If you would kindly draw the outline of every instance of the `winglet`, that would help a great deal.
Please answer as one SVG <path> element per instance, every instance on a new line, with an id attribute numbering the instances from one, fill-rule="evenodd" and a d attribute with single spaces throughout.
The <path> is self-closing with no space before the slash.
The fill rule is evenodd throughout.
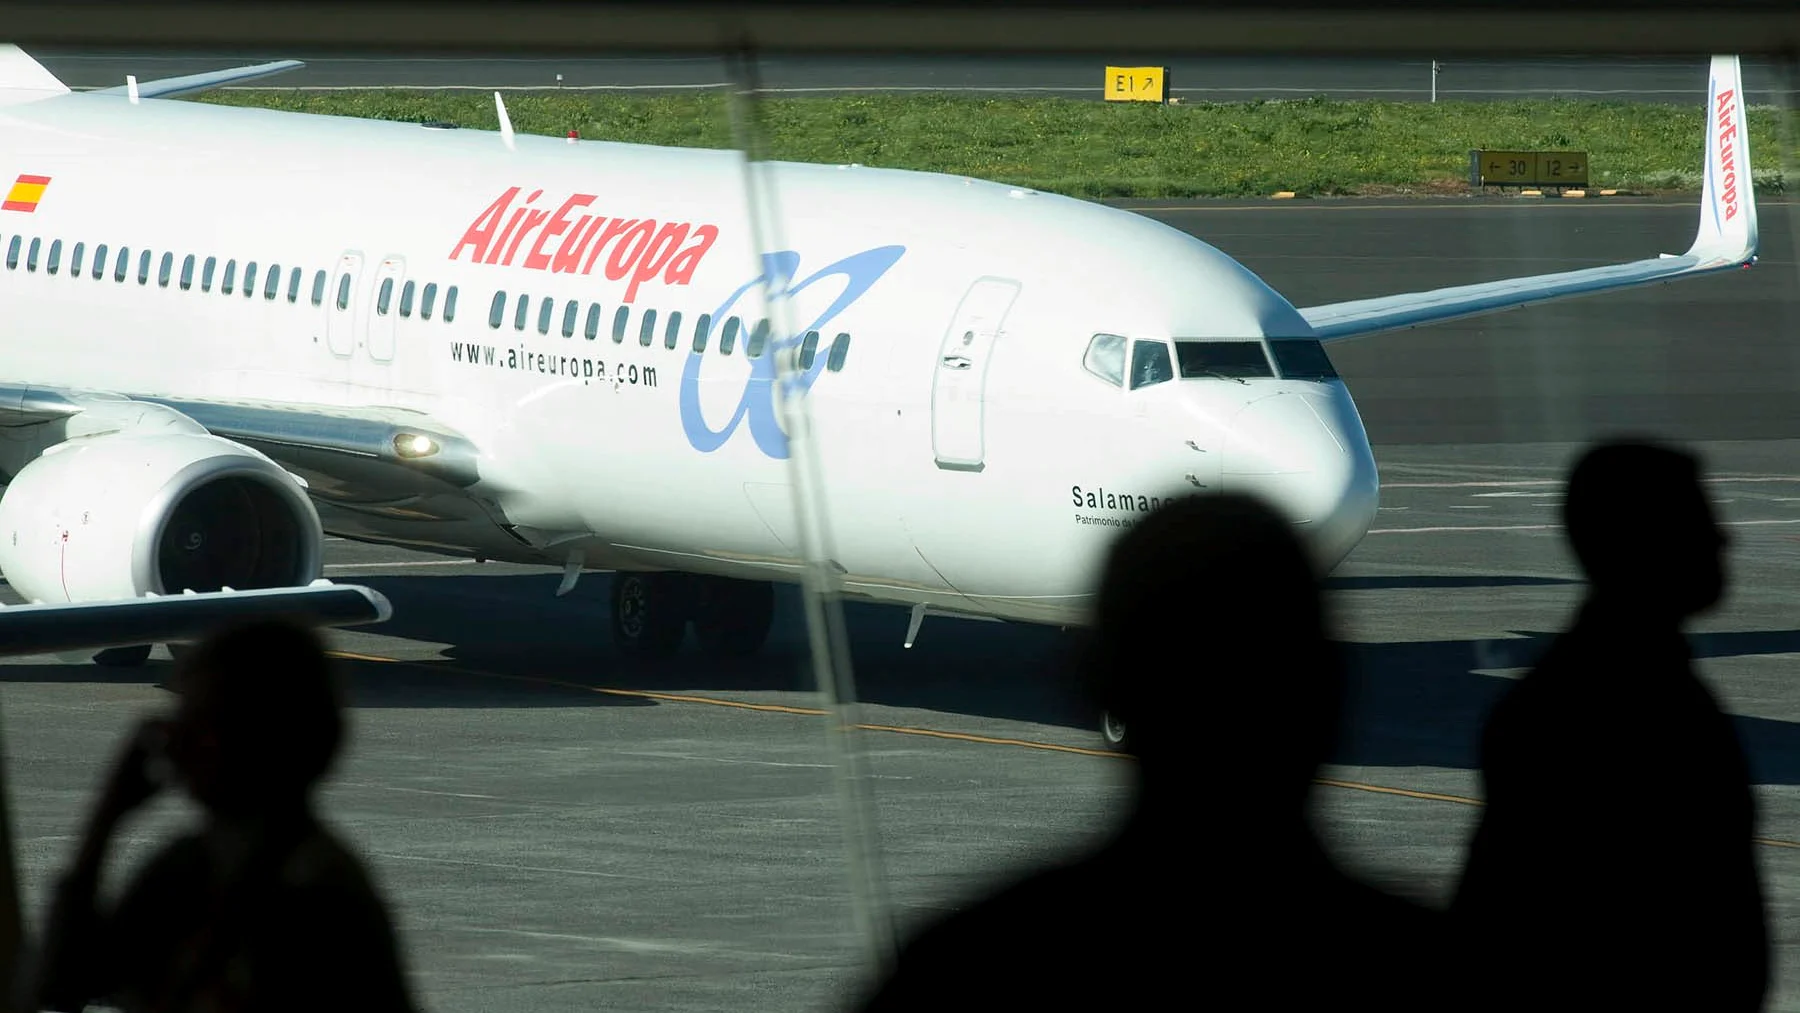
<path id="1" fill-rule="evenodd" d="M 1717 55 L 1712 58 L 1705 121 L 1705 154 L 1703 187 L 1698 229 L 1689 254 L 1709 263 L 1726 265 L 1753 262 L 1759 246 L 1748 123 L 1738 56 Z"/>
<path id="2" fill-rule="evenodd" d="M 509 150 L 515 150 L 514 130 L 500 92 L 496 90 L 494 94 L 501 135 L 503 142 Z"/>

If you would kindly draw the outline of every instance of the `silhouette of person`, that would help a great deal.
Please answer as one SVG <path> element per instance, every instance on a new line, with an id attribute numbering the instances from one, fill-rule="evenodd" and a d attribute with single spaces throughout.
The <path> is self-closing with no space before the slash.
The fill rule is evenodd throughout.
<path id="1" fill-rule="evenodd" d="M 337 754 L 343 728 L 341 692 L 317 634 L 302 626 L 279 621 L 258 621 L 229 630 L 197 645 L 179 662 L 172 687 L 180 696 L 172 716 L 143 722 L 129 737 L 101 793 L 72 866 L 56 887 L 37 971 L 33 1009 L 79 1010 L 90 1001 L 109 1001 L 126 1010 L 311 1011 L 345 1008 L 397 1013 L 413 1009 L 397 940 L 382 901 L 358 859 L 313 814 L 310 794 Z M 133 879 L 115 905 L 103 907 L 96 896 L 106 849 L 121 821 L 168 784 L 180 784 L 205 814 L 202 825 L 162 848 Z"/>
<path id="2" fill-rule="evenodd" d="M 1580 458 L 1568 480 L 1562 514 L 1568 538 L 1591 586 L 1573 624 L 1495 706 L 1482 736 L 1481 761 L 1487 801 L 1451 911 L 1490 968 L 1481 993 L 1497 1008 L 1565 1009 L 1654 1008 L 1730 1011 L 1760 1009 L 1767 989 L 1769 945 L 1753 840 L 1755 813 L 1746 760 L 1731 723 L 1693 671 L 1681 624 L 1722 598 L 1724 537 L 1701 485 L 1698 461 L 1683 452 L 1649 443 L 1620 441 L 1597 446 Z"/>
<path id="3" fill-rule="evenodd" d="M 1104 1008 L 1181 998 L 1243 996 L 1256 1007 L 1324 1009 L 1367 998 L 1385 1010 L 1441 1009 L 1441 914 L 1359 883 L 1334 864 L 1308 821 L 1313 780 L 1334 747 L 1346 691 L 1343 658 L 1328 634 L 1319 576 L 1294 527 L 1259 500 L 1229 493 L 1183 497 L 1156 509 L 1116 541 L 1105 566 L 1080 665 L 1094 702 L 1125 720 L 1135 798 L 1122 828 L 1096 851 L 1063 859 L 928 927 L 906 942 L 889 974 L 863 1000 L 865 1013 L 942 1008 Z"/>

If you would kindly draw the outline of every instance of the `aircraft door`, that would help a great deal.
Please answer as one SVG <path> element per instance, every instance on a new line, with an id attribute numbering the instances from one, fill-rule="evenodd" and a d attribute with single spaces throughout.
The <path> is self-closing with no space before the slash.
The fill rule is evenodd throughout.
<path id="1" fill-rule="evenodd" d="M 995 346 L 1006 316 L 1020 291 L 1019 283 L 1009 279 L 985 277 L 976 281 L 963 297 L 940 346 L 932 390 L 932 445 L 937 467 L 949 470 L 980 471 L 985 467 L 984 424 L 984 387 Z"/>
<path id="2" fill-rule="evenodd" d="M 405 273 L 403 258 L 391 256 L 382 260 L 376 273 L 372 311 L 366 315 L 366 347 L 369 358 L 375 362 L 386 363 L 391 361 L 395 353 L 397 324 L 400 298 Z"/>
<path id="3" fill-rule="evenodd" d="M 341 357 L 348 357 L 353 354 L 356 342 L 356 313 L 359 308 L 359 288 L 362 257 L 360 253 L 347 251 L 341 255 L 334 271 L 328 280 L 324 307 L 327 343 L 332 354 Z"/>

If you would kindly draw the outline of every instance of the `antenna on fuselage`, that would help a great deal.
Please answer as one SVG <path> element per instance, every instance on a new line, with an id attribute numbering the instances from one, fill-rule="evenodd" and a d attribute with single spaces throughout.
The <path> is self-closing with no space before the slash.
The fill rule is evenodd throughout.
<path id="1" fill-rule="evenodd" d="M 509 150 L 515 150 L 514 130 L 500 92 L 496 91 L 494 95 L 500 130 L 503 142 Z"/>
<path id="2" fill-rule="evenodd" d="M 130 104 L 139 104 L 139 93 L 137 80 L 135 75 L 127 75 L 126 81 L 127 87 L 128 100 Z"/>

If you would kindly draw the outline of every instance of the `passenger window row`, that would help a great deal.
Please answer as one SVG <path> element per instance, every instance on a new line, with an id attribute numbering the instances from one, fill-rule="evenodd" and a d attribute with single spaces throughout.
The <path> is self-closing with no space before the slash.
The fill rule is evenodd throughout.
<path id="1" fill-rule="evenodd" d="M 572 338 L 579 331 L 586 340 L 597 340 L 604 329 L 615 344 L 622 344 L 633 330 L 631 323 L 632 306 L 619 305 L 608 318 L 599 302 L 584 304 L 577 300 L 567 300 L 559 307 L 555 297 L 541 297 L 534 303 L 532 295 L 520 294 L 512 301 L 511 326 L 521 332 L 533 327 L 541 334 L 560 333 L 563 338 Z M 717 330 L 715 347 L 719 354 L 730 355 L 742 340 L 744 355 L 754 358 L 763 355 L 768 346 L 772 326 L 766 318 L 748 326 L 739 317 L 731 316 Z M 684 314 L 674 310 L 660 317 L 655 308 L 639 308 L 635 335 L 641 348 L 656 345 L 660 333 L 662 347 L 673 351 L 682 345 Z M 692 321 L 691 351 L 703 354 L 715 336 L 711 314 L 701 314 Z M 826 368 L 834 372 L 843 370 L 850 342 L 849 333 L 838 333 L 826 352 Z M 799 370 L 810 369 L 816 360 L 821 335 L 817 330 L 805 333 L 796 359 Z M 491 329 L 501 329 L 508 320 L 509 294 L 496 290 L 491 302 L 488 321 Z"/>
<path id="2" fill-rule="evenodd" d="M 153 273 L 158 287 L 168 288 L 173 280 L 181 291 L 193 290 L 197 280 L 201 292 L 217 291 L 229 295 L 240 291 L 248 299 L 259 292 L 267 302 L 284 296 L 288 303 L 298 303 L 304 272 L 300 267 L 288 267 L 284 278 L 283 267 L 275 263 L 262 270 L 256 261 L 243 262 L 211 256 L 201 259 L 191 253 L 182 258 L 177 273 L 175 254 L 138 250 L 134 266 L 131 248 L 122 246 L 114 250 L 104 243 L 89 247 L 81 241 L 68 246 L 67 271 L 71 277 L 80 275 L 86 263 L 92 279 L 99 280 L 109 274 L 119 284 L 135 274 L 136 283 L 147 286 Z M 65 242 L 59 239 L 48 241 L 14 234 L 5 244 L 5 268 L 14 271 L 22 265 L 28 272 L 60 273 L 64 265 Z M 439 286 L 406 281 L 400 289 L 398 315 L 410 318 L 416 309 L 419 318 L 430 320 L 438 308 Z M 329 273 L 321 269 L 313 275 L 310 302 L 315 307 L 323 305 Z M 442 290 L 441 320 L 453 323 L 458 289 L 452 284 Z M 377 296 L 376 312 L 384 316 L 392 309 L 394 279 L 384 279 Z M 339 279 L 337 308 L 347 310 L 354 278 L 346 271 Z"/>

